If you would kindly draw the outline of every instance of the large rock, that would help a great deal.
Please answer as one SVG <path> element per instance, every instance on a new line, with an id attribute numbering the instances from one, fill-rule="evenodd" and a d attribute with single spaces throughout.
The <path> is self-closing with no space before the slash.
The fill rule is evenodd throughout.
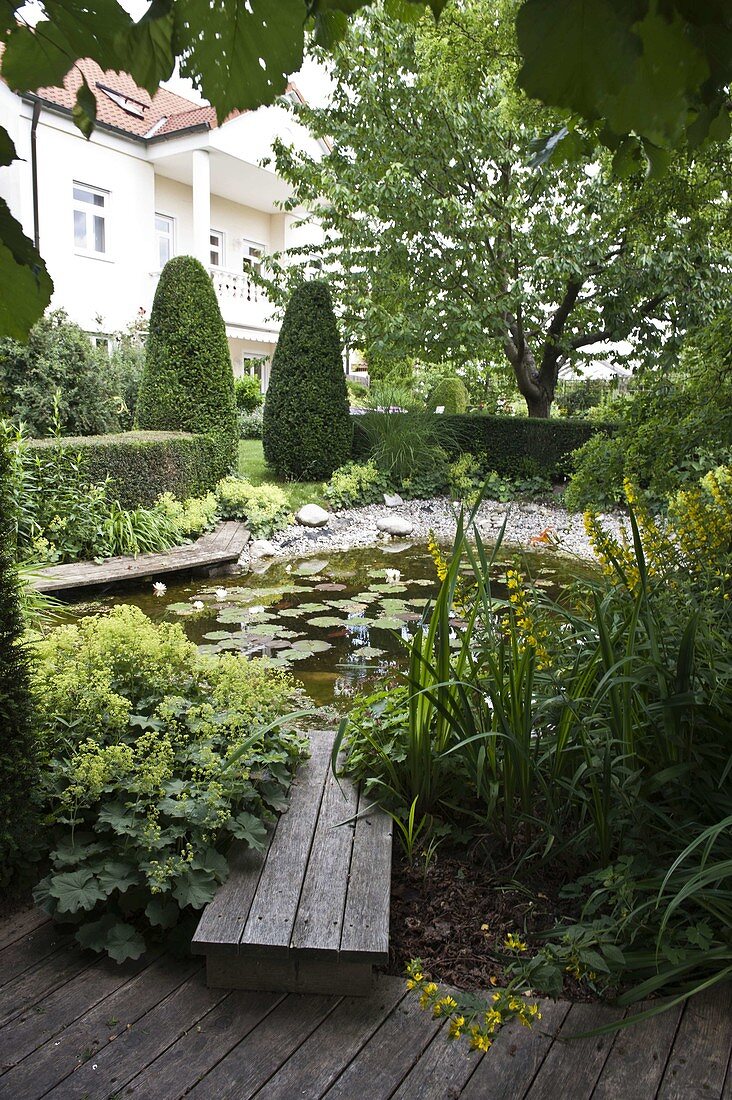
<path id="1" fill-rule="evenodd" d="M 319 528 L 327 525 L 330 517 L 329 513 L 318 505 L 312 504 L 307 504 L 300 508 L 295 517 L 296 522 L 303 526 L 313 528 Z"/>
<path id="2" fill-rule="evenodd" d="M 278 552 L 275 546 L 269 540 L 253 540 L 249 545 L 249 554 L 252 559 L 261 558 L 272 557 L 276 556 Z"/>
<path id="3" fill-rule="evenodd" d="M 377 526 L 378 530 L 389 535 L 404 536 L 410 535 L 414 528 L 413 523 L 404 517 L 396 515 L 391 516 L 387 516 L 377 520 Z"/>
<path id="4" fill-rule="evenodd" d="M 405 503 L 398 493 L 393 494 L 385 493 L 383 495 L 384 502 L 387 507 L 397 507 Z"/>

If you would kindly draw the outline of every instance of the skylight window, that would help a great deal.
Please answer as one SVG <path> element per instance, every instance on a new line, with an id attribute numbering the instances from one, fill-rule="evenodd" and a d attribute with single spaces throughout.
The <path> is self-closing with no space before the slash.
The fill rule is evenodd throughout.
<path id="1" fill-rule="evenodd" d="M 140 119 L 144 118 L 144 113 L 146 105 L 120 92 L 98 83 L 97 88 L 107 96 L 110 100 L 127 113 L 132 116 Z"/>

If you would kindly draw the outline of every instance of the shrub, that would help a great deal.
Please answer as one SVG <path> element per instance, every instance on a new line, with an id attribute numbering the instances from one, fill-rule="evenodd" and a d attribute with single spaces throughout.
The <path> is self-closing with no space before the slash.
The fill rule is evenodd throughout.
<path id="1" fill-rule="evenodd" d="M 5 889 L 26 861 L 36 828 L 37 805 L 34 796 L 37 776 L 33 713 L 30 685 L 29 655 L 23 639 L 23 625 L 20 608 L 18 582 L 15 565 L 15 548 L 11 519 L 13 510 L 9 483 L 10 460 L 4 435 L 0 432 L 0 726 L 3 730 L 0 745 L 0 885 Z"/>
<path id="2" fill-rule="evenodd" d="M 237 432 L 233 374 L 225 329 L 212 283 L 202 264 L 188 255 L 170 259 L 161 273 L 151 313 L 145 365 L 138 397 L 136 420 L 138 428 L 154 430 L 178 430 L 206 434 L 216 441 L 212 475 L 215 481 L 235 466 Z"/>
<path id="3" fill-rule="evenodd" d="M 390 487 L 387 480 L 372 460 L 365 464 L 349 463 L 335 471 L 325 488 L 324 495 L 334 509 L 347 508 L 382 502 L 384 492 Z"/>
<path id="4" fill-rule="evenodd" d="M 442 406 L 445 414 L 463 414 L 467 412 L 469 399 L 468 391 L 462 379 L 458 377 L 445 377 L 437 384 L 431 393 L 428 403 L 428 408 L 432 411 Z"/>
<path id="5" fill-rule="evenodd" d="M 145 349 L 140 337 L 124 334 L 118 337 L 118 342 L 110 357 L 109 365 L 117 411 L 119 426 L 123 432 L 131 431 L 134 425 L 137 400 L 145 362 Z"/>
<path id="6" fill-rule="evenodd" d="M 55 397 L 58 391 L 58 417 L 61 430 L 67 434 L 90 435 L 119 430 L 115 376 L 106 353 L 94 347 L 86 333 L 77 325 L 69 321 L 64 311 L 58 309 L 43 318 L 32 328 L 27 344 L 21 344 L 9 339 L 0 340 L 0 391 L 4 392 L 6 404 L 5 412 L 17 423 L 22 422 L 31 434 L 44 435 L 54 430 L 56 419 Z"/>
<path id="7" fill-rule="evenodd" d="M 61 450 L 83 456 L 78 474 L 86 485 L 98 485 L 110 480 L 110 491 L 123 507 L 151 506 L 162 493 L 170 492 L 180 499 L 205 495 L 215 484 L 216 444 L 208 436 L 169 432 L 136 432 L 102 436 L 50 438 L 26 441 L 29 449 L 41 456 L 51 456 L 54 451 Z"/>
<path id="8" fill-rule="evenodd" d="M 238 414 L 238 430 L 240 439 L 261 439 L 263 432 L 263 409 L 261 405 L 260 407 L 251 412 L 246 412 L 240 411 Z"/>
<path id="9" fill-rule="evenodd" d="M 156 504 L 156 510 L 167 515 L 176 528 L 181 539 L 193 539 L 198 537 L 213 526 L 217 518 L 218 504 L 214 493 L 209 493 L 199 498 L 189 498 L 182 502 L 169 493 L 161 494 Z"/>
<path id="10" fill-rule="evenodd" d="M 351 451 L 352 431 L 340 341 L 327 285 L 322 282 L 309 282 L 296 288 L 289 302 L 274 355 L 263 420 L 263 443 L 265 459 L 280 475 L 297 480 L 325 479 L 347 461 Z"/>
<path id="11" fill-rule="evenodd" d="M 254 375 L 244 375 L 236 378 L 234 383 L 236 407 L 239 412 L 251 413 L 261 407 L 264 401 L 264 396 L 261 391 L 261 384 L 259 378 Z"/>
<path id="12" fill-rule="evenodd" d="M 429 416 L 435 442 L 441 446 L 453 460 L 463 453 L 473 453 L 485 468 L 494 470 L 503 476 L 516 477 L 534 476 L 540 473 L 553 478 L 562 476 L 569 472 L 573 452 L 595 434 L 610 434 L 614 429 L 614 425 L 564 419 L 545 419 L 464 414 L 460 415 Z M 370 413 L 358 418 L 355 424 L 353 454 L 356 459 L 368 457 L 380 436 L 388 430 L 388 426 L 380 423 L 388 414 Z M 403 435 L 408 436 L 406 426 Z"/>
<path id="13" fill-rule="evenodd" d="M 254 537 L 268 537 L 287 526 L 291 518 L 288 502 L 284 493 L 278 486 L 270 484 L 254 486 L 246 480 L 238 477 L 228 477 L 219 482 L 216 488 L 216 496 L 219 513 L 223 519 L 236 519 L 245 522 Z"/>
<path id="14" fill-rule="evenodd" d="M 76 939 L 83 947 L 104 951 L 119 962 L 140 957 L 154 937 L 175 926 L 186 912 L 204 907 L 229 872 L 223 851 L 234 837 L 260 848 L 265 838 L 264 822 L 280 807 L 302 746 L 293 734 L 257 732 L 291 708 L 297 697 L 290 677 L 260 662 L 235 657 L 201 658 L 178 624 L 153 625 L 137 608 L 119 605 L 106 617 L 90 617 L 73 626 L 63 626 L 38 642 L 34 690 L 38 705 L 38 728 L 45 758 L 43 790 L 55 835 L 50 872 L 36 889 L 36 898 L 58 921 L 77 926 Z"/>

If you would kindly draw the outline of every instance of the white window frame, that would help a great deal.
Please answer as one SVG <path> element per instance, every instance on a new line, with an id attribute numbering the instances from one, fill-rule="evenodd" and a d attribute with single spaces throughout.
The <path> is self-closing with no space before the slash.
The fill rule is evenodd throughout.
<path id="1" fill-rule="evenodd" d="M 169 260 L 176 255 L 176 219 L 172 216 L 156 211 L 154 215 L 155 221 L 155 235 L 157 254 L 158 269 L 161 271 L 164 265 L 161 261 L 160 248 L 161 239 L 164 235 L 158 227 L 157 223 L 158 219 L 163 220 L 169 224 L 170 230 L 169 236 L 170 250 Z"/>
<path id="2" fill-rule="evenodd" d="M 72 185 L 73 236 L 75 254 L 110 261 L 111 257 L 110 240 L 110 203 L 111 193 L 104 189 L 75 180 Z M 76 239 L 76 226 L 77 214 L 83 214 L 85 218 L 85 237 L 87 241 L 95 241 L 95 228 L 90 219 L 98 218 L 102 221 L 104 229 L 104 249 L 100 251 L 93 247 L 86 247 L 78 243 Z M 101 198 L 102 204 L 90 203 L 76 195 L 77 189 Z"/>
<path id="3" fill-rule="evenodd" d="M 245 276 L 254 270 L 259 275 L 264 260 L 266 248 L 263 243 L 244 238 L 242 241 L 242 269 Z M 259 255 L 252 255 L 253 252 Z"/>
<path id="4" fill-rule="evenodd" d="M 214 228 L 210 228 L 209 239 L 209 261 L 211 267 L 222 269 L 225 267 L 225 232 Z M 218 250 L 218 264 L 211 259 L 211 253 Z M 218 245 L 215 245 L 211 238 L 215 236 L 218 237 Z"/>

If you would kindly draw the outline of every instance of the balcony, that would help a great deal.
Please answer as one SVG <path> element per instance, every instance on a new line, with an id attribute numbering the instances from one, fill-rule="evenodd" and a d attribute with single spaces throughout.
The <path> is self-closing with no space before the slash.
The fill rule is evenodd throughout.
<path id="1" fill-rule="evenodd" d="M 258 328 L 265 328 L 275 333 L 279 331 L 279 324 L 271 319 L 272 306 L 264 293 L 245 272 L 232 271 L 216 266 L 210 266 L 209 272 L 225 323 L 231 325 Z"/>

